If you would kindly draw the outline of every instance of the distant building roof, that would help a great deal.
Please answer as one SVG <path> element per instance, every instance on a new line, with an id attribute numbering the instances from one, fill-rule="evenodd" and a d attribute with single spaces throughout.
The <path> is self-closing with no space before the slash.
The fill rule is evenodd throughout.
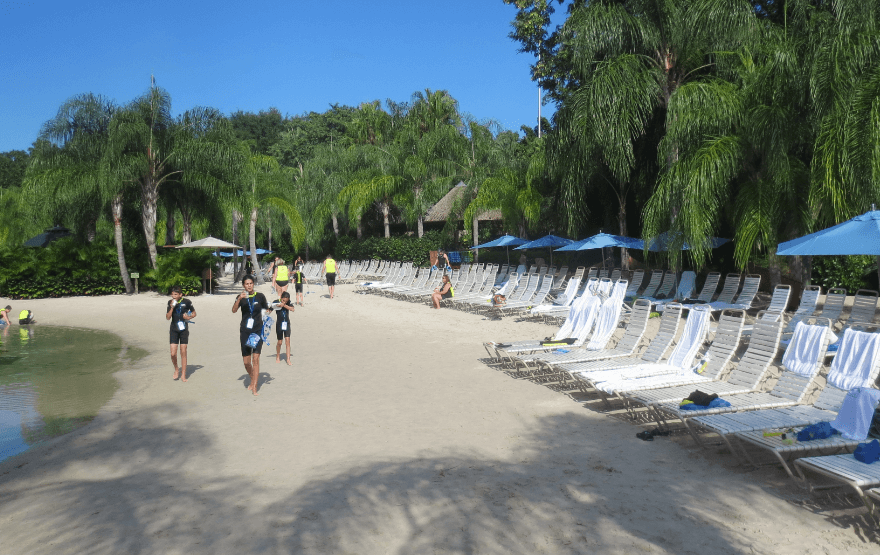
<path id="1" fill-rule="evenodd" d="M 443 197 L 433 206 L 428 211 L 425 218 L 425 222 L 442 222 L 446 221 L 456 202 L 464 192 L 467 186 L 464 182 L 459 182 L 456 186 L 452 187 L 448 193 Z M 478 220 L 484 221 L 489 220 L 502 220 L 502 215 L 500 210 L 489 210 L 482 213 L 478 216 Z M 458 219 L 462 219 L 460 215 Z"/>

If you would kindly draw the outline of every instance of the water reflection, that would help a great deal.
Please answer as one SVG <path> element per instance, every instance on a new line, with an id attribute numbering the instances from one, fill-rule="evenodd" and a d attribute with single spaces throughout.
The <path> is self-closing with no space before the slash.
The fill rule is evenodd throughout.
<path id="1" fill-rule="evenodd" d="M 121 340 L 117 336 L 104 332 L 47 326 L 26 325 L 11 333 L 6 325 L 0 333 L 0 460 L 21 452 L 28 444 L 72 430 L 93 418 L 101 407 L 111 398 L 118 384 L 111 374 L 120 367 Z"/>

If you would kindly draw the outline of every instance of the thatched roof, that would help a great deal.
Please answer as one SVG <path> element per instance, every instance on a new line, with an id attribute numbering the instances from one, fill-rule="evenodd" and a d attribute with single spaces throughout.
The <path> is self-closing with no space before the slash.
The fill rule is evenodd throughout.
<path id="1" fill-rule="evenodd" d="M 466 188 L 465 182 L 460 182 L 455 186 L 433 206 L 428 211 L 425 218 L 425 222 L 442 222 L 446 221 L 456 202 L 464 192 Z M 490 210 L 482 213 L 478 216 L 478 220 L 482 221 L 491 220 L 502 220 L 502 215 L 500 210 Z"/>

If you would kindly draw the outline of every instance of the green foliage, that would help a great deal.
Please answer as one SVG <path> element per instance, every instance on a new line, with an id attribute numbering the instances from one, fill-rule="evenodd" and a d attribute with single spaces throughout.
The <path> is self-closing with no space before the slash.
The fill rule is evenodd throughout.
<path id="1" fill-rule="evenodd" d="M 141 275 L 141 283 L 150 288 L 154 288 L 159 292 L 165 294 L 169 293 L 172 286 L 177 285 L 181 286 L 184 295 L 194 295 L 200 293 L 202 287 L 201 276 L 204 269 L 216 266 L 216 261 L 209 250 L 203 249 L 179 249 L 160 256 L 157 270 L 150 270 Z"/>
<path id="2" fill-rule="evenodd" d="M 845 256 L 835 257 L 827 256 L 819 257 L 813 257 L 813 265 L 811 281 L 815 284 L 821 285 L 824 290 L 835 287 L 845 288 L 849 294 L 853 294 L 859 289 L 869 287 L 869 279 L 871 275 L 877 269 L 875 256 Z"/>
<path id="3" fill-rule="evenodd" d="M 29 157 L 27 152 L 19 150 L 13 150 L 0 153 L 0 189 L 6 189 L 12 187 L 20 187 L 23 181 Z"/>
<path id="4" fill-rule="evenodd" d="M 358 240 L 348 237 L 340 237 L 337 244 L 336 259 L 381 259 L 411 262 L 420 265 L 427 265 L 429 261 L 429 251 L 438 249 L 442 247 L 443 236 L 439 231 L 426 232 L 422 238 L 410 237 L 400 237 L 382 238 L 374 237 Z"/>

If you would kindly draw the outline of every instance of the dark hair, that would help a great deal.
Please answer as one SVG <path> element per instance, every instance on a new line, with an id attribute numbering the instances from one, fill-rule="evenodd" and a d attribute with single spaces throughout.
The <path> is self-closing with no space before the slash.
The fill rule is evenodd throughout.
<path id="1" fill-rule="evenodd" d="M 249 274 L 248 274 L 244 276 L 241 281 L 242 285 L 248 280 L 250 280 L 253 282 L 255 281 L 253 276 Z"/>
<path id="2" fill-rule="evenodd" d="M 181 293 L 182 295 L 182 290 L 181 286 L 177 285 L 173 285 L 171 289 L 171 293 Z"/>
<path id="3" fill-rule="evenodd" d="M 7 310 L 11 311 L 12 309 L 11 305 L 8 305 L 4 308 Z"/>
<path id="4" fill-rule="evenodd" d="M 290 298 L 290 296 L 289 292 L 285 291 L 281 294 L 281 298 Z"/>

